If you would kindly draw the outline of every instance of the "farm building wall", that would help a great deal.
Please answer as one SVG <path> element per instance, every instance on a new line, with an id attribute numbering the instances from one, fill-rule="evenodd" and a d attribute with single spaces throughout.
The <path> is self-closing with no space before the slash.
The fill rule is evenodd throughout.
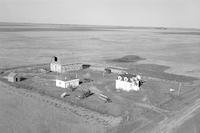
<path id="1" fill-rule="evenodd" d="M 77 87 L 79 84 L 79 79 L 73 79 L 75 80 L 66 81 L 66 88 L 72 86 L 73 87 Z"/>
<path id="2" fill-rule="evenodd" d="M 139 85 L 138 87 L 134 82 L 129 82 L 118 80 L 116 80 L 116 89 L 121 89 L 125 91 L 131 91 L 129 90 L 139 91 L 140 87 L 139 89 Z"/>
<path id="3" fill-rule="evenodd" d="M 56 79 L 56 85 L 57 87 L 66 88 L 65 85 L 65 81 L 60 80 Z"/>
<path id="4" fill-rule="evenodd" d="M 13 77 L 8 77 L 8 81 L 10 82 L 14 82 L 15 80 L 15 78 Z"/>
<path id="5" fill-rule="evenodd" d="M 19 82 L 21 80 L 20 76 L 19 76 L 16 74 L 12 74 L 7 76 L 9 77 L 7 78 L 9 82 Z"/>
<path id="6" fill-rule="evenodd" d="M 82 64 L 70 64 L 62 66 L 62 72 L 73 71 L 75 71 L 83 69 Z"/>
<path id="7" fill-rule="evenodd" d="M 127 73 L 123 70 L 118 69 L 114 69 L 110 68 L 111 72 L 114 73 L 118 74 L 122 74 Z"/>
<path id="8" fill-rule="evenodd" d="M 60 64 L 56 62 L 52 62 L 51 64 L 50 62 L 50 70 L 54 72 L 58 72 L 61 73 L 62 72 L 62 68 L 61 70 L 62 67 L 61 64 Z"/>
<path id="9" fill-rule="evenodd" d="M 76 63 L 78 64 L 73 64 L 61 65 L 60 63 L 56 62 L 51 62 L 50 65 L 50 70 L 54 72 L 62 73 L 70 71 L 75 71 L 83 69 L 83 68 L 82 64 Z"/>
<path id="10" fill-rule="evenodd" d="M 56 86 L 59 87 L 63 88 L 67 88 L 71 86 L 73 87 L 77 87 L 79 84 L 79 79 L 75 79 L 67 81 L 64 81 L 56 79 Z"/>

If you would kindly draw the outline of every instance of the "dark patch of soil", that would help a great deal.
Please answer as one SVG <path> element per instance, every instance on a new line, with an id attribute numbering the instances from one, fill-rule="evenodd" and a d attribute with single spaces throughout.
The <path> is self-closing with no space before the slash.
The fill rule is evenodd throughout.
<path id="1" fill-rule="evenodd" d="M 111 62 L 124 63 L 136 62 L 141 60 L 145 60 L 146 59 L 136 55 L 128 55 L 120 58 L 110 60 Z"/>

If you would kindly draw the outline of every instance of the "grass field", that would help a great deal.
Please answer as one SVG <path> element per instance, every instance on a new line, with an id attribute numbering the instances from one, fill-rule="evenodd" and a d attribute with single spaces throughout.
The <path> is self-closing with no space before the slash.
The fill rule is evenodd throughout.
<path id="1" fill-rule="evenodd" d="M 0 23 L 0 68 L 3 69 L 27 65 L 30 65 L 50 62 L 52 56 L 56 56 L 60 57 L 62 63 L 84 62 L 94 64 L 111 65 L 125 68 L 132 73 L 137 73 L 151 78 L 142 86 L 143 90 L 138 93 L 128 93 L 122 92 L 118 93 L 114 91 L 114 82 L 116 75 L 107 76 L 105 79 L 98 80 L 101 73 L 96 74 L 92 73 L 88 74 L 96 81 L 94 84 L 97 88 L 102 88 L 113 99 L 113 103 L 109 105 L 101 104 L 92 96 L 84 102 L 88 103 L 87 108 L 96 111 L 100 109 L 100 113 L 104 113 L 116 116 L 122 116 L 125 121 L 116 128 L 107 129 L 102 123 L 85 122 L 85 118 L 70 111 L 66 111 L 50 105 L 42 100 L 36 99 L 28 92 L 24 94 L 23 89 L 16 90 L 12 87 L 10 87 L 3 83 L 0 84 L 0 105 L 2 108 L 0 111 L 0 129 L 4 132 L 17 132 L 21 133 L 32 132 L 73 132 L 109 132 L 114 133 L 129 132 L 141 132 L 149 129 L 148 126 L 154 126 L 170 114 L 166 113 L 157 113 L 166 110 L 175 111 L 179 110 L 188 105 L 197 98 L 199 94 L 200 62 L 199 30 L 185 29 L 142 28 L 121 27 L 101 26 L 61 25 L 24 24 Z M 178 88 L 179 82 L 185 83 L 180 97 L 168 93 L 170 87 Z M 35 87 L 46 89 L 44 84 L 36 77 L 29 80 L 23 81 L 27 85 L 36 85 Z M 58 97 L 62 91 L 53 87 L 46 91 L 54 96 Z M 144 101 L 155 106 L 153 109 L 149 106 L 142 104 Z M 194 119 L 194 123 L 198 123 L 198 117 Z M 95 104 L 100 106 L 91 109 Z M 180 127 L 177 132 L 183 131 Z M 132 101 L 137 102 L 136 106 Z M 190 125 L 186 123 L 182 126 Z M 39 95 L 39 99 L 43 97 Z"/>
<path id="2" fill-rule="evenodd" d="M 56 108 L 53 104 L 49 106 L 49 103 L 43 102 L 42 103 L 42 99 L 35 98 L 39 96 L 30 93 L 19 90 L 14 89 L 11 87 L 1 82 L 0 83 L 0 89 L 1 87 L 0 96 L 0 104 L 1 108 L 0 113 L 0 126 L 1 132 L 8 133 L 25 133 L 29 132 L 38 133 L 52 133 L 57 132 L 61 133 L 72 132 L 74 133 L 79 132 L 87 133 L 92 132 L 90 133 L 97 132 L 103 132 L 105 131 L 103 127 L 99 124 L 90 124 L 80 117 L 69 111 Z"/>

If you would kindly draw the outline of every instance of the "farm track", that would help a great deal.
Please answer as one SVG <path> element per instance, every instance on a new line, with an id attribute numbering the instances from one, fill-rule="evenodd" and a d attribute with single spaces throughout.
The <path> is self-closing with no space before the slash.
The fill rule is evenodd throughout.
<path id="1" fill-rule="evenodd" d="M 151 109 L 161 114 L 166 117 L 162 120 L 157 122 L 152 122 L 152 121 L 147 123 L 143 126 L 135 131 L 135 132 L 148 133 L 170 133 L 176 128 L 182 124 L 187 120 L 192 117 L 194 112 L 200 108 L 200 99 L 198 93 L 197 94 L 191 97 L 191 94 L 187 94 L 186 96 L 190 95 L 190 99 L 189 97 L 186 102 L 189 103 L 187 102 L 191 103 L 191 101 L 194 101 L 193 104 L 188 105 L 180 110 L 175 111 L 169 110 L 169 111 L 164 109 L 156 108 L 158 107 Z M 142 104 L 142 106 L 146 107 L 150 109 L 152 107 L 149 105 Z M 182 103 L 181 105 L 182 107 L 184 103 Z M 141 105 L 140 102 L 139 105 Z M 155 109 L 157 110 L 154 110 Z"/>
<path id="2" fill-rule="evenodd" d="M 164 116 L 166 120 L 168 118 L 168 114 L 171 112 L 168 110 L 162 109 L 158 107 L 152 105 L 140 103 L 134 103 L 135 105 L 140 107 L 149 109 L 154 111 Z"/>
<path id="3" fill-rule="evenodd" d="M 185 109 L 184 109 L 176 114 L 174 117 L 161 121 L 159 124 L 152 133 L 168 133 L 172 132 L 172 131 L 175 127 L 179 126 L 187 120 L 192 117 L 194 112 L 198 109 L 200 108 L 200 99 L 197 99 L 194 104 L 193 104 L 189 107 Z"/>
<path id="4" fill-rule="evenodd" d="M 9 93 L 9 94 L 13 94 L 21 96 L 25 96 L 26 97 L 35 99 L 55 107 L 61 109 L 65 111 L 69 111 L 83 118 L 84 118 L 85 122 L 90 123 L 99 124 L 103 125 L 108 128 L 110 127 L 114 127 L 118 125 L 121 121 L 122 120 L 121 117 L 116 117 L 100 114 L 96 112 L 94 112 L 84 108 L 76 106 L 77 105 L 70 105 L 70 104 L 57 99 L 46 95 L 42 95 L 38 93 L 21 88 L 16 88 L 0 81 L 0 85 L 1 83 L 3 87 L 0 89 L 3 89 Z M 5 88 L 10 88 L 8 89 L 4 89 Z"/>

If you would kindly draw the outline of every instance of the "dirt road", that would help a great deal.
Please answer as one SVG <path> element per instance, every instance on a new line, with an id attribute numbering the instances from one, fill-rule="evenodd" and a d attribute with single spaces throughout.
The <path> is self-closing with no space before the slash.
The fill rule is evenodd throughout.
<path id="1" fill-rule="evenodd" d="M 193 116 L 194 112 L 200 108 L 200 99 L 197 99 L 191 106 L 184 109 L 176 114 L 172 117 L 163 121 L 160 123 L 159 124 L 153 132 L 156 133 L 169 133 L 173 131 L 173 129 L 174 129 L 182 124 L 187 120 Z"/>

